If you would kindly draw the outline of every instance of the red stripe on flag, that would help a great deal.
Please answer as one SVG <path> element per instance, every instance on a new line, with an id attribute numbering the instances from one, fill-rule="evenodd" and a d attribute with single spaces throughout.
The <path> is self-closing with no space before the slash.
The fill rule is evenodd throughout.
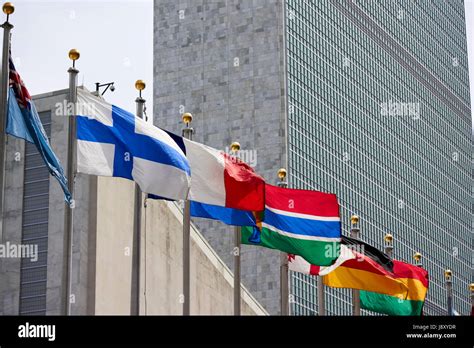
<path id="1" fill-rule="evenodd" d="M 317 191 L 281 188 L 267 184 L 265 189 L 266 201 L 266 205 L 272 208 L 285 211 L 316 216 L 333 217 L 339 217 L 339 206 L 336 195 Z"/>
<path id="2" fill-rule="evenodd" d="M 319 275 L 320 269 L 321 267 L 316 265 L 312 265 L 311 263 L 310 268 L 310 275 Z"/>
<path id="3" fill-rule="evenodd" d="M 31 101 L 31 97 L 19 74 L 16 70 L 11 56 L 10 55 L 9 62 L 10 66 L 9 77 L 9 84 L 13 89 L 18 103 L 20 107 L 25 108 L 29 106 L 29 102 Z"/>
<path id="4" fill-rule="evenodd" d="M 419 280 L 425 287 L 428 287 L 428 272 L 424 269 L 420 267 L 396 260 L 393 260 L 393 271 L 396 278 L 410 278 Z"/>
<path id="5" fill-rule="evenodd" d="M 254 170 L 247 164 L 240 160 L 225 153 L 223 153 L 225 163 L 224 176 L 224 181 L 226 192 L 226 207 L 243 210 L 258 211 L 264 210 L 265 202 L 264 198 L 265 192 L 265 183 L 263 178 L 256 174 Z"/>
<path id="6" fill-rule="evenodd" d="M 382 266 L 371 258 L 358 252 L 353 251 L 356 258 L 345 261 L 341 266 L 344 267 L 361 270 L 370 272 L 375 274 L 384 275 L 389 275 L 393 277 L 395 275 L 388 271 Z"/>

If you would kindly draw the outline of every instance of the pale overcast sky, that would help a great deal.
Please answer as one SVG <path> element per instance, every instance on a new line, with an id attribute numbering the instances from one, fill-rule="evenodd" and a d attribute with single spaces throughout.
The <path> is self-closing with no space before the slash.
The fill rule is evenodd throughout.
<path id="1" fill-rule="evenodd" d="M 106 97 L 108 101 L 131 111 L 135 110 L 134 100 L 137 94 L 134 88 L 134 83 L 138 78 L 147 81 L 147 87 L 144 93 L 149 110 L 148 115 L 152 116 L 153 38 L 153 0 L 64 0 L 58 1 L 44 0 L 14 0 L 16 10 L 10 21 L 14 25 L 12 41 L 12 53 L 19 71 L 32 94 L 37 94 L 67 87 L 67 75 L 66 71 L 70 64 L 67 54 L 70 48 L 78 48 L 82 55 L 77 65 L 80 71 L 79 82 L 93 91 L 96 82 L 115 82 L 116 88 L 115 93 L 107 92 Z M 474 101 L 474 0 L 465 0 L 471 88 L 471 101 Z"/>
<path id="2" fill-rule="evenodd" d="M 135 99 L 137 95 L 134 85 L 137 79 L 142 79 L 148 84 L 142 96 L 147 100 L 148 116 L 152 117 L 153 63 L 153 0 L 114 1 L 70 0 L 53 1 L 33 0 L 13 0 L 15 12 L 9 20 L 14 26 L 12 40 L 12 53 L 18 70 L 31 94 L 36 94 L 68 87 L 68 77 L 67 70 L 71 63 L 68 57 L 68 51 L 72 48 L 77 48 L 82 54 L 76 65 L 80 72 L 78 80 L 91 90 L 95 90 L 95 82 L 115 82 L 115 92 L 107 91 L 105 96 L 108 101 L 132 112 L 135 110 Z"/>

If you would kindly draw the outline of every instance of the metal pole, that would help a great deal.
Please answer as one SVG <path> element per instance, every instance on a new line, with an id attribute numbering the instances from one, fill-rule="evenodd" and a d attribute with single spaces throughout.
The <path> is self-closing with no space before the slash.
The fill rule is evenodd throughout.
<path id="1" fill-rule="evenodd" d="M 281 316 L 289 316 L 289 278 L 288 257 L 287 253 L 281 251 L 280 256 L 280 287 L 281 309 Z M 286 188 L 288 185 L 286 180 L 287 172 L 284 168 L 280 168 L 278 172 L 278 176 L 280 180 L 277 185 L 282 188 Z"/>
<path id="2" fill-rule="evenodd" d="M 384 237 L 384 243 L 385 241 L 384 250 L 387 256 L 389 256 L 390 259 L 392 259 L 393 249 L 393 236 L 389 233 L 387 233 Z"/>
<path id="3" fill-rule="evenodd" d="M 235 226 L 234 243 L 235 247 L 234 248 L 234 315 L 237 316 L 241 315 L 241 267 L 240 255 L 241 251 L 241 226 Z"/>
<path id="4" fill-rule="evenodd" d="M 322 276 L 318 276 L 317 279 L 317 288 L 318 308 L 318 315 L 320 316 L 324 316 L 326 315 L 325 304 L 325 290 Z"/>
<path id="5" fill-rule="evenodd" d="M 473 316 L 474 314 L 474 283 L 471 283 L 469 286 L 471 298 L 471 314 L 469 315 Z"/>
<path id="6" fill-rule="evenodd" d="M 281 307 L 281 316 L 289 316 L 289 281 L 288 270 L 289 272 L 288 265 L 288 257 L 287 253 L 281 252 L 280 255 L 280 280 L 281 284 L 280 285 Z"/>
<path id="7" fill-rule="evenodd" d="M 325 301 L 325 287 L 323 281 L 323 276 L 318 276 L 317 279 L 317 292 L 318 312 L 318 316 L 325 316 L 326 314 Z"/>
<path id="8" fill-rule="evenodd" d="M 3 44 L 1 72 L 0 101 L 0 178 L 0 241 L 3 241 L 4 204 L 5 176 L 6 146 L 6 132 L 5 134 L 8 109 L 8 104 L 7 99 L 9 87 L 9 63 L 11 30 L 14 26 L 8 22 L 9 15 L 14 12 L 14 7 L 10 4 L 9 8 L 6 3 L 3 7 L 3 11 L 7 14 L 7 21 L 0 26 L 4 29 L 3 36 Z"/>
<path id="9" fill-rule="evenodd" d="M 353 307 L 353 315 L 356 316 L 360 316 L 360 290 L 356 289 L 352 289 Z M 359 222 L 359 218 L 356 214 L 351 217 L 351 223 L 352 227 L 350 231 L 350 234 L 352 238 L 357 239 L 359 238 L 359 234 L 360 230 L 357 226 L 358 222 Z"/>
<path id="10" fill-rule="evenodd" d="M 234 294 L 233 298 L 234 304 L 234 308 L 233 312 L 235 316 L 241 316 L 241 253 L 241 226 L 234 226 L 234 248 L 233 252 L 234 256 Z M 236 142 L 233 142 L 230 147 L 232 152 L 234 156 L 238 157 L 238 151 L 240 151 L 240 143 Z"/>
<path id="11" fill-rule="evenodd" d="M 448 269 L 444 272 L 446 282 L 447 300 L 447 314 L 448 316 L 452 316 L 454 315 L 453 308 L 453 302 L 452 283 L 452 271 Z"/>
<path id="12" fill-rule="evenodd" d="M 447 281 L 446 283 L 447 291 L 447 304 L 448 308 L 447 309 L 449 317 L 454 315 L 453 311 L 453 307 L 452 290 L 452 283 L 451 281 Z"/>
<path id="13" fill-rule="evenodd" d="M 186 200 L 185 202 L 183 218 L 183 315 L 190 315 L 190 201 Z"/>
<path id="14" fill-rule="evenodd" d="M 76 117 L 75 117 L 77 97 L 77 76 L 79 72 L 75 67 L 75 61 L 80 58 L 80 54 L 77 50 L 73 49 L 69 51 L 69 57 L 73 62 L 73 66 L 68 69 L 69 77 L 69 103 L 72 114 L 68 115 L 68 145 L 67 168 L 68 188 L 73 198 L 74 196 L 74 186 L 76 167 Z M 71 315 L 72 275 L 73 231 L 73 211 L 75 203 L 73 199 L 71 206 L 65 203 L 65 228 L 66 272 L 66 307 L 65 305 L 66 315 Z"/>
<path id="15" fill-rule="evenodd" d="M 183 315 L 190 315 L 190 201 L 186 199 L 184 203 L 183 222 Z M 186 126 L 183 130 L 183 137 L 192 140 L 193 128 L 189 127 L 189 126 L 192 121 L 192 115 L 189 113 L 185 113 L 182 117 L 183 121 Z"/>
<path id="16" fill-rule="evenodd" d="M 131 314 L 140 315 L 140 301 L 141 291 L 140 293 L 141 286 L 140 282 L 141 278 L 141 221 L 143 201 L 142 192 L 138 184 L 135 184 L 134 211 L 134 236 L 135 252 L 134 263 L 135 283 L 133 295 L 134 299 L 132 303 Z M 136 99 L 136 116 L 143 120 L 145 99 L 142 98 L 142 90 L 144 90 L 146 86 L 142 80 L 137 80 L 134 87 L 139 91 L 139 95 Z"/>

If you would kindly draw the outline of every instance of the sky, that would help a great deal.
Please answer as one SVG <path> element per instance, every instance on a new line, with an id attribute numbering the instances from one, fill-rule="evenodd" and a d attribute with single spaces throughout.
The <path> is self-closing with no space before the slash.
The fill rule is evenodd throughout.
<path id="1" fill-rule="evenodd" d="M 77 48 L 82 55 L 75 65 L 79 71 L 78 83 L 85 86 L 90 90 L 95 90 L 95 83 L 115 82 L 115 92 L 107 91 L 104 97 L 111 103 L 130 111 L 135 111 L 135 100 L 138 94 L 134 86 L 137 79 L 143 79 L 147 85 L 142 94 L 147 101 L 147 114 L 152 119 L 153 71 L 153 0 L 114 1 L 102 0 L 97 1 L 85 0 L 78 1 L 66 0 L 12 0 L 16 10 L 9 20 L 14 26 L 12 33 L 12 55 L 17 69 L 32 95 L 68 88 L 68 76 L 67 71 L 71 64 L 67 54 L 71 48 Z"/>
<path id="2" fill-rule="evenodd" d="M 130 111 L 134 111 L 137 92 L 134 87 L 135 80 L 141 79 L 148 83 L 143 95 L 147 102 L 148 115 L 152 120 L 153 72 L 153 0 L 144 0 L 15 0 L 15 12 L 9 21 L 14 25 L 12 40 L 12 54 L 18 70 L 32 95 L 59 89 L 67 88 L 68 82 L 67 70 L 70 64 L 67 53 L 72 48 L 77 48 L 81 53 L 81 57 L 76 66 L 80 70 L 79 83 L 91 90 L 95 90 L 95 83 L 115 82 L 115 92 L 108 91 L 105 96 L 108 101 Z M 474 101 L 474 0 L 465 0 L 466 16 L 466 27 L 469 55 L 471 101 Z"/>

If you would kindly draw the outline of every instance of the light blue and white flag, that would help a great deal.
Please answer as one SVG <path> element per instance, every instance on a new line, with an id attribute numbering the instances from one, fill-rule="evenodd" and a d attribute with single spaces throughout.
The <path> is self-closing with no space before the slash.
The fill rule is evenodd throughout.
<path id="1" fill-rule="evenodd" d="M 65 200 L 68 204 L 72 204 L 72 196 L 68 189 L 68 181 L 66 177 L 62 166 L 51 146 L 33 101 L 20 76 L 15 68 L 13 61 L 10 53 L 9 62 L 9 75 L 8 110 L 6 132 L 11 135 L 25 140 L 35 145 L 48 170 L 52 176 L 56 178 L 64 192 Z"/>
<path id="2" fill-rule="evenodd" d="M 185 154 L 168 133 L 153 125 L 116 106 L 110 104 L 84 90 L 78 90 L 77 119 L 77 168 L 78 172 L 87 174 L 114 177 L 120 177 L 135 181 L 140 187 L 143 192 L 177 200 L 187 198 L 190 185 L 190 167 Z"/>

